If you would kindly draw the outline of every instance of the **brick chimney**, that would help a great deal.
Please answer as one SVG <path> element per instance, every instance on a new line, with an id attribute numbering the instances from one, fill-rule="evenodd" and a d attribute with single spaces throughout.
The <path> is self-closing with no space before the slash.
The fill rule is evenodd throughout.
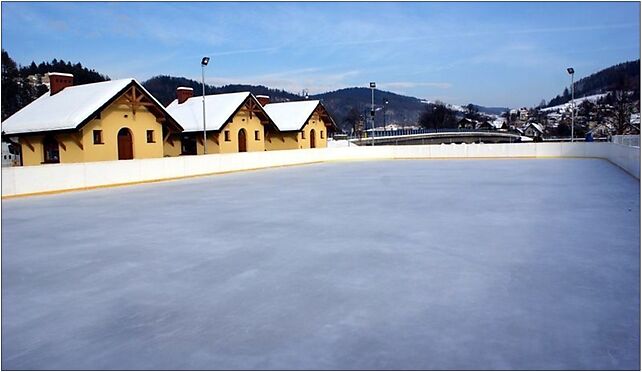
<path id="1" fill-rule="evenodd" d="M 62 90 L 67 87 L 73 86 L 74 77 L 72 74 L 53 72 L 48 73 L 50 88 L 50 95 L 54 95 Z"/>
<path id="2" fill-rule="evenodd" d="M 257 95 L 256 97 L 259 102 L 262 105 L 260 106 L 264 106 L 270 103 L 270 97 L 266 95 Z"/>
<path id="3" fill-rule="evenodd" d="M 178 99 L 178 104 L 182 104 L 183 103 L 188 99 L 192 97 L 193 97 L 193 88 L 187 87 L 179 87 L 176 89 L 177 101 Z"/>

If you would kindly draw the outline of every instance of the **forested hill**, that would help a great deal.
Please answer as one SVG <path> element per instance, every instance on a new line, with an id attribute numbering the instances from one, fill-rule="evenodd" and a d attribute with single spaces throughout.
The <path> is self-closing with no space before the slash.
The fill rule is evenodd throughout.
<path id="1" fill-rule="evenodd" d="M 582 97 L 620 89 L 633 91 L 639 94 L 640 86 L 640 59 L 622 63 L 606 68 L 579 80 L 574 83 L 575 97 Z M 571 95 L 569 89 L 565 88 L 564 92 L 551 100 L 546 106 L 548 107 L 563 104 L 571 100 Z"/>
<path id="2" fill-rule="evenodd" d="M 48 91 L 46 86 L 36 84 L 28 79 L 29 76 L 38 74 L 43 75 L 49 72 L 55 72 L 70 73 L 74 75 L 74 84 L 78 85 L 109 80 L 109 77 L 101 74 L 92 69 L 85 68 L 81 63 L 74 63 L 67 61 L 54 59 L 50 62 L 42 62 L 38 64 L 34 62 L 27 66 L 19 66 L 4 49 L 1 54 L 2 71 L 1 86 L 2 91 L 1 110 L 1 116 L 3 120 L 30 103 L 41 95 Z"/>
<path id="3" fill-rule="evenodd" d="M 311 99 L 319 99 L 333 116 L 339 126 L 347 129 L 348 125 L 342 125 L 344 120 L 348 117 L 351 110 L 360 115 L 364 114 L 368 115 L 371 107 L 372 94 L 369 88 L 352 87 L 310 96 Z M 381 108 L 387 99 L 386 112 L 386 120 L 387 124 L 395 122 L 416 123 L 425 105 L 421 100 L 415 97 L 406 96 L 387 91 L 375 90 L 375 105 Z M 381 126 L 383 123 L 383 115 L 377 114 L 375 118 L 376 126 Z"/>
<path id="4" fill-rule="evenodd" d="M 175 77 L 162 75 L 151 78 L 142 83 L 145 88 L 161 102 L 165 106 L 169 105 L 176 97 L 176 88 L 181 86 L 186 87 L 190 87 L 194 89 L 194 95 L 202 95 L 202 83 L 197 81 L 181 77 Z M 273 89 L 260 85 L 229 84 L 224 86 L 218 87 L 209 85 L 205 85 L 205 89 L 206 95 L 212 94 L 231 93 L 248 91 L 256 95 L 269 95 L 272 102 L 278 102 L 300 100 L 304 98 L 300 96 L 283 90 Z"/>

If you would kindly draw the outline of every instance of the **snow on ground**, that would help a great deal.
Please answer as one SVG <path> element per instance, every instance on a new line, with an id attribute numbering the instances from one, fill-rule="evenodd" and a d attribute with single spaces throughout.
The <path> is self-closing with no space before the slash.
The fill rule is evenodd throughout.
<path id="1" fill-rule="evenodd" d="M 144 185 L 2 201 L 2 369 L 579 369 L 639 369 L 640 219 L 639 182 L 609 162 L 595 159 L 529 159 L 521 160 L 422 160 L 330 163 L 274 169 Z"/>
<path id="2" fill-rule="evenodd" d="M 332 140 L 328 139 L 327 143 L 327 147 L 330 148 L 344 147 L 348 147 L 351 145 L 349 140 Z"/>
<path id="3" fill-rule="evenodd" d="M 600 99 L 606 96 L 607 93 L 592 95 L 578 98 L 575 98 L 575 104 L 576 108 L 583 102 L 587 100 L 593 103 L 597 102 Z M 540 109 L 540 111 L 547 112 L 570 111 L 572 103 L 570 100 L 568 103 L 550 107 Z"/>

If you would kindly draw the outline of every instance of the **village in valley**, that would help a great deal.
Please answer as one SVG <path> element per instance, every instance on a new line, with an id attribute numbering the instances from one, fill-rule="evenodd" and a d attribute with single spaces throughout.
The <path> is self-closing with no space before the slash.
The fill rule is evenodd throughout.
<path id="1" fill-rule="evenodd" d="M 640 2 L 25 2 L 9 1 L 2 5 L 1 198 L 2 370 L 277 370 L 298 371 L 640 370 Z"/>

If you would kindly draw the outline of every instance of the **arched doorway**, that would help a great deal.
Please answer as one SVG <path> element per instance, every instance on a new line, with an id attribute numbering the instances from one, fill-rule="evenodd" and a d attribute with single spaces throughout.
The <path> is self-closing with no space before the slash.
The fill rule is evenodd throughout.
<path id="1" fill-rule="evenodd" d="M 43 140 L 44 163 L 60 163 L 59 150 L 59 145 L 57 140 L 52 136 L 46 136 Z"/>
<path id="2" fill-rule="evenodd" d="M 315 138 L 315 131 L 313 128 L 310 132 L 310 148 L 314 148 L 316 147 Z"/>
<path id="3" fill-rule="evenodd" d="M 118 133 L 118 160 L 124 160 L 133 159 L 133 141 L 131 131 L 127 128 L 122 128 Z"/>
<path id="4" fill-rule="evenodd" d="M 238 135 L 238 151 L 241 152 L 247 152 L 247 137 L 245 129 L 243 129 L 243 128 L 239 130 Z"/>

